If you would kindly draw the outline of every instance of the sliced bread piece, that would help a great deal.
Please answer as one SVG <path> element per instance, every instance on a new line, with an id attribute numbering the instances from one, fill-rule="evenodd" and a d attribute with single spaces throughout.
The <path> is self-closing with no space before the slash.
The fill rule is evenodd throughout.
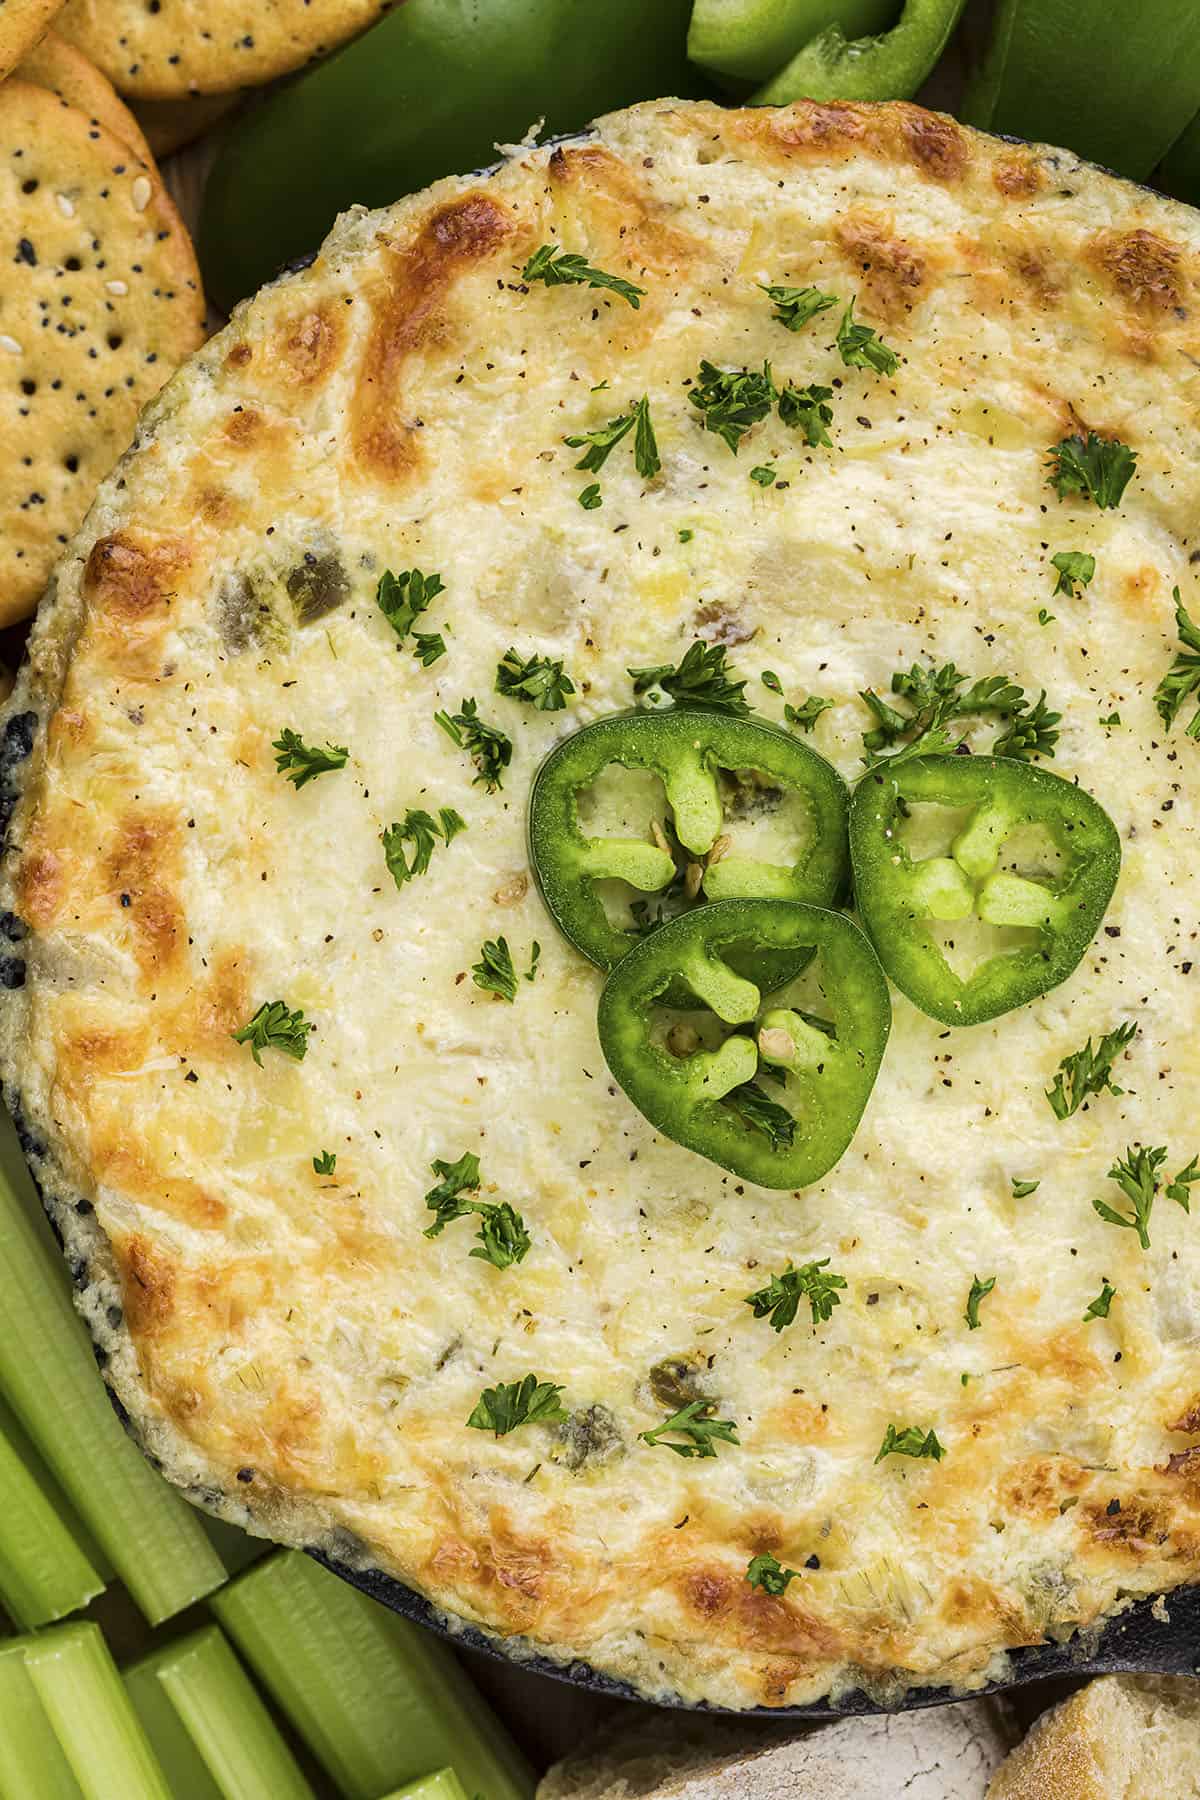
<path id="1" fill-rule="evenodd" d="M 1197 1800 L 1200 1795 L 1200 1680 L 1183 1677 L 1146 1677 L 1121 1675 L 1098 1678 L 1041 1717 L 1022 1744 L 1009 1756 L 989 1786 L 987 1800 Z"/>

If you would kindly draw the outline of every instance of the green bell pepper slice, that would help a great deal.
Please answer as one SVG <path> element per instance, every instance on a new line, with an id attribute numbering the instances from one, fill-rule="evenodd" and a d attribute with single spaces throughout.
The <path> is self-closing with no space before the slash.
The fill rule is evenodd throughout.
<path id="1" fill-rule="evenodd" d="M 914 94 L 930 73 L 951 38 L 966 0 L 907 0 L 895 27 L 879 35 L 849 40 L 837 24 L 830 25 L 804 46 L 781 70 L 752 96 L 751 104 L 782 105 L 798 99 L 872 101 L 907 98 Z"/>
<path id="2" fill-rule="evenodd" d="M 1200 107 L 1200 32 L 1195 0 L 1135 0 L 1135 4 L 1114 4 L 1112 0 L 999 0 L 984 61 L 968 87 L 960 115 L 970 124 L 1039 142 L 1065 145 L 1078 154 L 1126 176 L 1145 180 Z"/>
<path id="3" fill-rule="evenodd" d="M 548 135 L 578 130 L 606 111 L 664 94 L 688 97 L 706 90 L 685 56 L 689 0 L 608 0 L 590 7 L 576 0 L 405 0 L 369 31 L 312 70 L 274 89 L 230 127 L 206 184 L 198 247 L 207 290 L 225 311 L 294 259 L 316 251 L 338 213 L 353 204 L 383 206 L 448 174 L 469 172 L 496 162 L 496 144 L 518 141 L 541 116 Z"/>
<path id="4" fill-rule="evenodd" d="M 545 904 L 563 935 L 599 968 L 612 968 L 643 935 L 678 910 L 716 901 L 758 896 L 834 905 L 848 883 L 847 789 L 836 769 L 814 750 L 772 724 L 681 707 L 662 713 L 635 712 L 602 718 L 565 737 L 546 757 L 532 784 L 528 817 L 529 856 Z M 589 835 L 580 816 L 580 796 L 612 767 L 650 772 L 662 782 L 667 815 L 654 842 L 650 818 L 640 836 Z M 734 806 L 748 795 L 747 811 L 787 808 L 801 829 L 786 843 L 787 861 L 775 861 L 739 848 Z M 611 921 L 598 883 L 619 882 L 640 894 L 657 896 L 658 919 L 629 929 Z M 755 962 L 753 973 L 772 988 L 795 972 L 794 957 Z M 754 780 L 739 788 L 737 776 Z"/>
<path id="5" fill-rule="evenodd" d="M 801 1189 L 819 1180 L 845 1154 L 871 1094 L 889 1034 L 891 1011 L 886 979 L 868 939 L 846 915 L 786 899 L 722 900 L 679 917 L 632 949 L 609 973 L 597 1012 L 600 1041 L 609 1069 L 635 1107 L 664 1135 L 745 1180 L 767 1188 Z M 764 1009 L 760 989 L 734 968 L 749 953 L 816 963 L 804 979 L 819 984 L 821 1016 L 781 1003 Z M 672 1010 L 683 1016 L 667 1027 Z"/>
<path id="6" fill-rule="evenodd" d="M 918 758 L 893 771 L 884 766 L 869 773 L 856 790 L 850 813 L 850 844 L 857 908 L 889 979 L 923 1012 L 948 1025 L 976 1025 L 1027 1003 L 1064 981 L 1080 962 L 1100 924 L 1117 881 L 1122 856 L 1116 827 L 1100 805 L 1074 784 L 1042 768 L 1014 760 L 980 755 Z M 1022 935 L 962 976 L 951 967 L 933 924 L 970 920 L 1005 929 L 1019 928 Z M 952 809 L 956 829 L 947 855 L 914 856 L 905 838 L 909 820 L 923 806 Z M 1006 858 L 1005 849 L 1021 831 L 1038 834 L 1021 851 L 1019 839 Z M 1032 860 L 1039 864 L 1032 873 L 1022 870 Z"/>

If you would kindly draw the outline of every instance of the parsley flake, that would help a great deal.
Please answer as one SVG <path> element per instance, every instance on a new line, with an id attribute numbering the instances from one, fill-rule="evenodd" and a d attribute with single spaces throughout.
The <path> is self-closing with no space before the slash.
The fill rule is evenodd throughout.
<path id="1" fill-rule="evenodd" d="M 808 447 L 831 446 L 832 440 L 826 428 L 832 421 L 832 410 L 826 402 L 832 398 L 833 389 L 814 384 L 801 388 L 788 384 L 779 394 L 778 409 L 779 417 L 785 426 L 802 431 Z"/>
<path id="2" fill-rule="evenodd" d="M 660 471 L 661 466 L 656 437 L 650 416 L 648 396 L 643 396 L 634 406 L 635 428 L 634 453 L 636 471 L 645 479 L 650 479 Z"/>
<path id="3" fill-rule="evenodd" d="M 782 1566 L 773 1554 L 766 1552 L 752 1558 L 747 1567 L 745 1578 L 752 1588 L 757 1588 L 774 1597 L 781 1597 L 792 1580 L 801 1577 L 801 1571 Z"/>
<path id="4" fill-rule="evenodd" d="M 511 739 L 504 732 L 479 718 L 476 700 L 463 698 L 458 714 L 451 715 L 442 710 L 434 714 L 435 721 L 456 745 L 466 750 L 476 767 L 475 783 L 483 782 L 490 793 L 502 788 L 503 771 L 511 762 L 513 747 Z"/>
<path id="5" fill-rule="evenodd" d="M 783 692 L 782 684 L 777 674 L 771 670 L 762 670 L 760 677 L 763 686 L 781 697 Z"/>
<path id="6" fill-rule="evenodd" d="M 995 1275 L 981 1282 L 978 1276 L 974 1276 L 967 1302 L 964 1318 L 969 1329 L 974 1330 L 980 1328 L 979 1307 L 981 1301 L 994 1290 L 996 1279 Z"/>
<path id="7" fill-rule="evenodd" d="M 759 486 L 765 489 L 772 487 L 777 479 L 777 472 L 773 467 L 766 465 L 757 465 L 749 471 L 750 479 Z"/>
<path id="8" fill-rule="evenodd" d="M 430 1238 L 437 1237 L 450 1222 L 469 1213 L 473 1206 L 461 1196 L 477 1191 L 480 1184 L 480 1166 L 478 1156 L 468 1150 L 453 1164 L 440 1159 L 434 1160 L 430 1167 L 440 1178 L 439 1183 L 425 1194 L 425 1203 L 435 1214 L 435 1223 L 425 1230 L 424 1235 Z"/>
<path id="9" fill-rule="evenodd" d="M 517 990 L 517 978 L 510 950 L 505 937 L 485 941 L 481 948 L 481 960 L 471 968 L 474 984 L 486 992 L 492 992 L 510 1004 L 514 1002 Z M 541 953 L 540 943 L 533 941 L 530 966 L 523 976 L 525 980 L 532 982 L 535 977 Z"/>
<path id="10" fill-rule="evenodd" d="M 522 280 L 526 282 L 542 281 L 546 286 L 585 284 L 591 288 L 611 290 L 637 310 L 646 291 L 625 279 L 590 265 L 582 254 L 563 251 L 550 242 L 538 248 L 523 267 Z"/>
<path id="11" fill-rule="evenodd" d="M 408 809 L 403 820 L 386 828 L 381 835 L 387 867 L 398 889 L 415 877 L 427 871 L 433 851 L 439 838 L 447 845 L 466 827 L 466 823 L 454 808 L 441 808 L 437 822 L 426 810 Z M 408 861 L 405 844 L 413 844 L 412 861 Z"/>
<path id="12" fill-rule="evenodd" d="M 701 360 L 696 386 L 689 391 L 688 399 L 704 416 L 704 428 L 720 437 L 735 455 L 742 439 L 752 427 L 770 413 L 778 397 L 769 362 L 764 361 L 761 373 L 747 370 L 724 371 L 707 360 Z"/>
<path id="13" fill-rule="evenodd" d="M 604 425 L 587 431 L 567 436 L 563 441 L 569 448 L 585 448 L 585 455 L 576 463 L 575 468 L 595 473 L 601 470 L 613 450 L 634 427 L 636 422 L 635 413 L 631 411 L 615 418 Z"/>
<path id="14" fill-rule="evenodd" d="M 428 634 L 413 632 L 413 654 L 421 663 L 427 669 L 447 654 L 447 647 L 444 637 L 440 632 Z"/>
<path id="15" fill-rule="evenodd" d="M 1051 614 L 1045 607 L 1040 607 L 1037 615 L 1039 624 L 1044 627 L 1055 621 L 1056 615 Z"/>
<path id="16" fill-rule="evenodd" d="M 1108 1318 L 1112 1301 L 1118 1291 L 1105 1280 L 1099 1295 L 1090 1302 L 1082 1317 L 1085 1322 L 1089 1321 L 1094 1318 Z"/>
<path id="17" fill-rule="evenodd" d="M 725 646 L 695 640 L 679 664 L 626 669 L 633 682 L 634 693 L 647 708 L 658 709 L 674 704 L 745 716 L 752 711 L 744 698 L 745 679 L 736 678 L 727 665 Z"/>
<path id="18" fill-rule="evenodd" d="M 904 713 L 870 689 L 859 694 L 876 721 L 873 728 L 862 735 L 867 769 L 924 756 L 952 753 L 964 740 L 965 732 L 953 729 L 953 720 L 995 713 L 1007 727 L 992 745 L 992 754 L 1025 760 L 1036 754 L 1053 755 L 1061 715 L 1046 709 L 1044 692 L 1031 706 L 1022 687 L 1003 675 L 980 678 L 964 690 L 968 677 L 951 662 L 940 666 L 915 664 L 892 675 L 891 692 L 905 700 L 910 710 Z"/>
<path id="19" fill-rule="evenodd" d="M 1165 1190 L 1167 1197 L 1177 1202 L 1190 1215 L 1190 1203 L 1189 1188 L 1200 1180 L 1200 1158 L 1193 1156 L 1189 1163 L 1168 1184 Z"/>
<path id="20" fill-rule="evenodd" d="M 1101 1199 L 1093 1199 L 1093 1208 L 1104 1221 L 1116 1226 L 1135 1230 L 1142 1251 L 1150 1249 L 1149 1224 L 1159 1180 L 1159 1171 L 1168 1154 L 1166 1146 L 1127 1148 L 1126 1153 L 1108 1171 L 1109 1178 L 1116 1182 L 1130 1204 L 1131 1216 L 1126 1216 Z"/>
<path id="21" fill-rule="evenodd" d="M 732 1421 L 711 1418 L 712 1404 L 701 1399 L 689 1403 L 655 1428 L 639 1433 L 639 1438 L 653 1446 L 662 1445 L 684 1458 L 711 1458 L 717 1455 L 713 1439 L 738 1444 L 737 1425 Z M 667 1433 L 674 1433 L 685 1442 L 673 1442 Z"/>
<path id="22" fill-rule="evenodd" d="M 844 366 L 870 368 L 877 373 L 891 375 L 899 366 L 899 357 L 877 334 L 875 330 L 856 322 L 854 318 L 855 302 L 852 298 L 841 317 L 835 343 Z"/>
<path id="23" fill-rule="evenodd" d="M 590 483 L 581 491 L 577 497 L 579 505 L 586 510 L 594 510 L 600 507 L 603 503 L 600 487 L 598 483 Z"/>
<path id="24" fill-rule="evenodd" d="M 1074 599 L 1092 581 L 1095 570 L 1095 558 L 1091 554 L 1074 551 L 1065 551 L 1054 554 L 1050 560 L 1057 573 L 1057 579 L 1054 594 L 1062 593 Z"/>
<path id="25" fill-rule="evenodd" d="M 403 640 L 412 629 L 418 617 L 425 611 L 436 596 L 445 590 L 439 573 L 425 575 L 420 569 L 414 568 L 396 574 L 389 570 L 382 574 L 377 585 L 376 602 L 398 637 Z"/>
<path id="26" fill-rule="evenodd" d="M 558 1422 L 569 1416 L 559 1402 L 563 1389 L 558 1385 L 541 1381 L 531 1372 L 520 1381 L 485 1389 L 466 1423 L 471 1428 L 493 1431 L 498 1438 L 525 1424 L 539 1422 Z"/>
<path id="27" fill-rule="evenodd" d="M 506 697 L 526 702 L 541 711 L 556 711 L 565 708 L 567 697 L 575 693 L 575 685 L 569 676 L 565 674 L 562 660 L 555 661 L 534 655 L 522 660 L 516 649 L 510 647 L 497 666 L 495 690 Z"/>
<path id="28" fill-rule="evenodd" d="M 1060 500 L 1077 493 L 1094 502 L 1100 509 L 1116 509 L 1136 468 L 1138 454 L 1118 439 L 1103 438 L 1090 430 L 1085 438 L 1078 435 L 1066 436 L 1048 452 L 1050 462 L 1047 480 L 1054 488 Z"/>
<path id="29" fill-rule="evenodd" d="M 319 1175 L 330 1175 L 335 1172 L 337 1160 L 337 1154 L 329 1151 L 324 1151 L 312 1158 L 312 1166 L 315 1173 Z"/>
<path id="30" fill-rule="evenodd" d="M 744 1124 L 767 1138 L 773 1149 L 790 1148 L 794 1142 L 797 1123 L 795 1116 L 786 1108 L 769 1098 L 760 1086 L 752 1081 L 735 1087 L 723 1096 L 721 1103 L 737 1114 Z"/>
<path id="31" fill-rule="evenodd" d="M 1057 1119 L 1064 1120 L 1076 1113 L 1088 1098 L 1107 1092 L 1119 1098 L 1125 1091 L 1113 1081 L 1113 1067 L 1117 1058 L 1134 1039 L 1138 1031 L 1137 1022 L 1126 1022 L 1102 1036 L 1095 1050 L 1090 1037 L 1081 1049 L 1064 1057 L 1061 1061 L 1051 1089 L 1044 1093 Z"/>
<path id="32" fill-rule="evenodd" d="M 299 789 L 321 774 L 344 768 L 349 754 L 347 747 L 327 744 L 323 747 L 305 745 L 300 734 L 293 729 L 283 728 L 279 739 L 273 741 L 272 747 L 276 752 L 276 771 L 282 773 Z"/>
<path id="33" fill-rule="evenodd" d="M 268 1048 L 277 1050 L 297 1061 L 303 1060 L 308 1046 L 308 1036 L 316 1028 L 313 1023 L 305 1020 L 302 1009 L 290 1010 L 282 999 L 262 1004 L 249 1021 L 239 1030 L 229 1033 L 235 1042 L 249 1045 L 255 1062 L 262 1067 L 261 1051 Z"/>
<path id="34" fill-rule="evenodd" d="M 1171 730 L 1182 707 L 1190 699 L 1200 694 L 1200 629 L 1183 606 L 1179 588 L 1175 586 L 1173 593 L 1176 610 L 1176 623 L 1179 639 L 1185 648 L 1177 653 L 1175 660 L 1155 691 L 1155 705 L 1167 731 Z M 1193 739 L 1200 739 L 1200 706 L 1186 728 L 1186 735 Z"/>
<path id="35" fill-rule="evenodd" d="M 831 1318 L 833 1308 L 841 1302 L 838 1290 L 845 1290 L 848 1284 L 840 1274 L 824 1275 L 830 1259 L 826 1258 L 795 1268 L 790 1264 L 781 1274 L 773 1275 L 766 1286 L 745 1298 L 745 1303 L 752 1306 L 755 1318 L 767 1317 L 777 1334 L 795 1321 L 801 1299 L 808 1299 L 814 1326 Z"/>
<path id="36" fill-rule="evenodd" d="M 759 283 L 760 287 L 774 306 L 772 318 L 791 332 L 799 332 L 814 316 L 841 303 L 838 296 L 825 293 L 813 286 L 799 288 L 780 285 L 770 285 Z"/>
<path id="37" fill-rule="evenodd" d="M 1013 1177 L 1011 1181 L 1011 1190 L 1013 1198 L 1021 1199 L 1032 1195 L 1041 1185 L 1040 1179 L 1029 1180 Z"/>
<path id="38" fill-rule="evenodd" d="M 929 1458 L 940 1462 L 946 1454 L 933 1429 L 923 1433 L 920 1427 L 912 1426 L 899 1428 L 892 1424 L 888 1424 L 881 1447 L 874 1461 L 876 1465 L 892 1453 L 914 1458 Z"/>
<path id="39" fill-rule="evenodd" d="M 833 708 L 835 702 L 818 695 L 809 695 L 798 708 L 790 704 L 785 704 L 784 717 L 787 724 L 806 733 L 813 730 L 819 718 L 824 712 Z"/>
<path id="40" fill-rule="evenodd" d="M 476 1198 L 480 1183 L 479 1157 L 468 1151 L 453 1165 L 438 1158 L 430 1166 L 440 1180 L 425 1196 L 426 1205 L 435 1215 L 434 1223 L 423 1232 L 427 1238 L 435 1238 L 455 1219 L 474 1214 L 482 1220 L 478 1232 L 479 1246 L 470 1252 L 471 1257 L 483 1260 L 502 1270 L 522 1261 L 532 1243 L 521 1215 L 507 1202 L 493 1204 Z"/>

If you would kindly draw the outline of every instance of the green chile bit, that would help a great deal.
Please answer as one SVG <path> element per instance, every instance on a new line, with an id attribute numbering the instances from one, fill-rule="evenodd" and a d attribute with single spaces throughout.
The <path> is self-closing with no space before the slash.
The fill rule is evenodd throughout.
<path id="1" fill-rule="evenodd" d="M 1100 509 L 1116 509 L 1136 468 L 1137 454 L 1120 440 L 1106 438 L 1090 431 L 1085 438 L 1076 434 L 1063 438 L 1048 452 L 1049 462 L 1048 482 L 1055 490 L 1060 500 L 1076 493 L 1090 500 Z"/>
<path id="2" fill-rule="evenodd" d="M 1074 1115 L 1086 1100 L 1106 1092 L 1118 1097 L 1126 1091 L 1113 1081 L 1113 1066 L 1118 1056 L 1124 1052 L 1139 1032 L 1137 1022 L 1126 1022 L 1101 1037 L 1094 1051 L 1091 1036 L 1081 1049 L 1064 1057 L 1061 1061 L 1051 1089 L 1045 1091 L 1045 1096 L 1058 1120 L 1062 1121 Z"/>
<path id="3" fill-rule="evenodd" d="M 471 1428 L 495 1432 L 496 1438 L 505 1435 L 524 1424 L 565 1420 L 568 1415 L 560 1403 L 562 1386 L 540 1380 L 531 1372 L 518 1382 L 498 1385 L 484 1390 L 466 1423 Z"/>
<path id="4" fill-rule="evenodd" d="M 823 1273 L 831 1259 L 826 1258 L 794 1268 L 791 1264 L 780 1274 L 773 1275 L 765 1287 L 745 1297 L 745 1303 L 752 1306 L 755 1318 L 767 1317 L 777 1334 L 795 1321 L 801 1299 L 809 1301 L 813 1326 L 830 1320 L 834 1307 L 841 1303 L 838 1290 L 845 1290 L 848 1284 L 841 1275 Z"/>
<path id="5" fill-rule="evenodd" d="M 585 284 L 591 288 L 611 290 L 626 301 L 636 311 L 646 291 L 627 280 L 590 265 L 582 254 L 564 251 L 551 243 L 540 246 L 528 260 L 522 271 L 522 280 L 526 282 L 541 281 L 548 287 L 572 284 Z"/>
<path id="6" fill-rule="evenodd" d="M 933 1429 L 923 1432 L 920 1427 L 912 1426 L 901 1428 L 889 1423 L 881 1447 L 874 1460 L 876 1465 L 892 1453 L 913 1458 L 929 1458 L 940 1462 L 946 1454 Z"/>
<path id="7" fill-rule="evenodd" d="M 1178 636 L 1185 649 L 1178 652 L 1172 665 L 1157 687 L 1155 694 L 1155 705 L 1167 731 L 1171 730 L 1180 710 L 1187 701 L 1200 693 L 1200 630 L 1183 605 L 1179 588 L 1173 588 Z M 1186 735 L 1194 740 L 1200 740 L 1200 706 L 1186 728 Z"/>
<path id="8" fill-rule="evenodd" d="M 284 775 L 298 790 L 323 773 L 338 770 L 345 766 L 349 753 L 346 747 L 327 744 L 323 747 L 305 745 L 300 734 L 293 729 L 283 728 L 279 738 L 271 744 L 276 753 L 276 770 Z"/>
<path id="9" fill-rule="evenodd" d="M 752 1558 L 747 1567 L 745 1578 L 752 1588 L 756 1588 L 774 1597 L 782 1597 L 791 1581 L 801 1577 L 801 1571 L 783 1566 L 772 1553 L 764 1552 Z"/>
<path id="10" fill-rule="evenodd" d="M 713 1404 L 699 1399 L 689 1403 L 656 1427 L 637 1434 L 650 1445 L 666 1447 L 685 1459 L 715 1457 L 717 1453 L 713 1439 L 738 1444 L 737 1427 L 733 1421 L 712 1418 Z M 675 1433 L 683 1442 L 672 1441 L 667 1433 Z"/>
<path id="11" fill-rule="evenodd" d="M 307 1050 L 309 1034 L 315 1030 L 315 1024 L 305 1020 L 301 1009 L 290 1010 L 282 999 L 262 1004 L 245 1026 L 229 1034 L 236 1043 L 249 1045 L 255 1063 L 262 1067 L 261 1050 L 269 1048 L 277 1050 L 297 1061 L 303 1060 Z"/>

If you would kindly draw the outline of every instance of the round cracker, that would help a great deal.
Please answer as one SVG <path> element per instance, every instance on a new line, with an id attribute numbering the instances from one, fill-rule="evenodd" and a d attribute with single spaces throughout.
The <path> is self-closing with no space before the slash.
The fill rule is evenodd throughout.
<path id="1" fill-rule="evenodd" d="M 131 148 L 143 162 L 153 162 L 151 149 L 136 118 L 124 104 L 105 75 L 79 50 L 51 28 L 22 59 L 15 71 L 17 78 L 48 89 Z"/>
<path id="2" fill-rule="evenodd" d="M 54 562 L 87 510 L 97 485 L 132 438 L 137 413 L 185 356 L 202 341 L 204 312 L 199 275 L 189 239 L 156 173 L 135 160 L 128 146 L 41 86 L 11 78 L 0 89 L 0 235 L 17 249 L 0 276 L 0 428 L 8 453 L 0 465 L 0 626 L 23 616 L 35 606 Z"/>
<path id="3" fill-rule="evenodd" d="M 138 122 L 155 157 L 165 157 L 186 146 L 205 133 L 236 106 L 241 96 L 238 91 L 212 95 L 191 95 L 182 99 L 138 101 L 135 109 Z"/>
<path id="4" fill-rule="evenodd" d="M 324 54 L 368 27 L 390 9 L 391 0 L 275 0 L 267 7 L 255 0 L 205 0 L 201 31 L 194 0 L 165 0 L 153 11 L 141 0 L 67 0 L 60 21 L 62 31 L 102 68 L 122 94 L 141 99 L 177 99 L 193 94 L 215 94 L 266 82 Z"/>
<path id="5" fill-rule="evenodd" d="M 0 79 L 8 74 L 36 42 L 62 6 L 62 0 L 0 0 Z"/>

